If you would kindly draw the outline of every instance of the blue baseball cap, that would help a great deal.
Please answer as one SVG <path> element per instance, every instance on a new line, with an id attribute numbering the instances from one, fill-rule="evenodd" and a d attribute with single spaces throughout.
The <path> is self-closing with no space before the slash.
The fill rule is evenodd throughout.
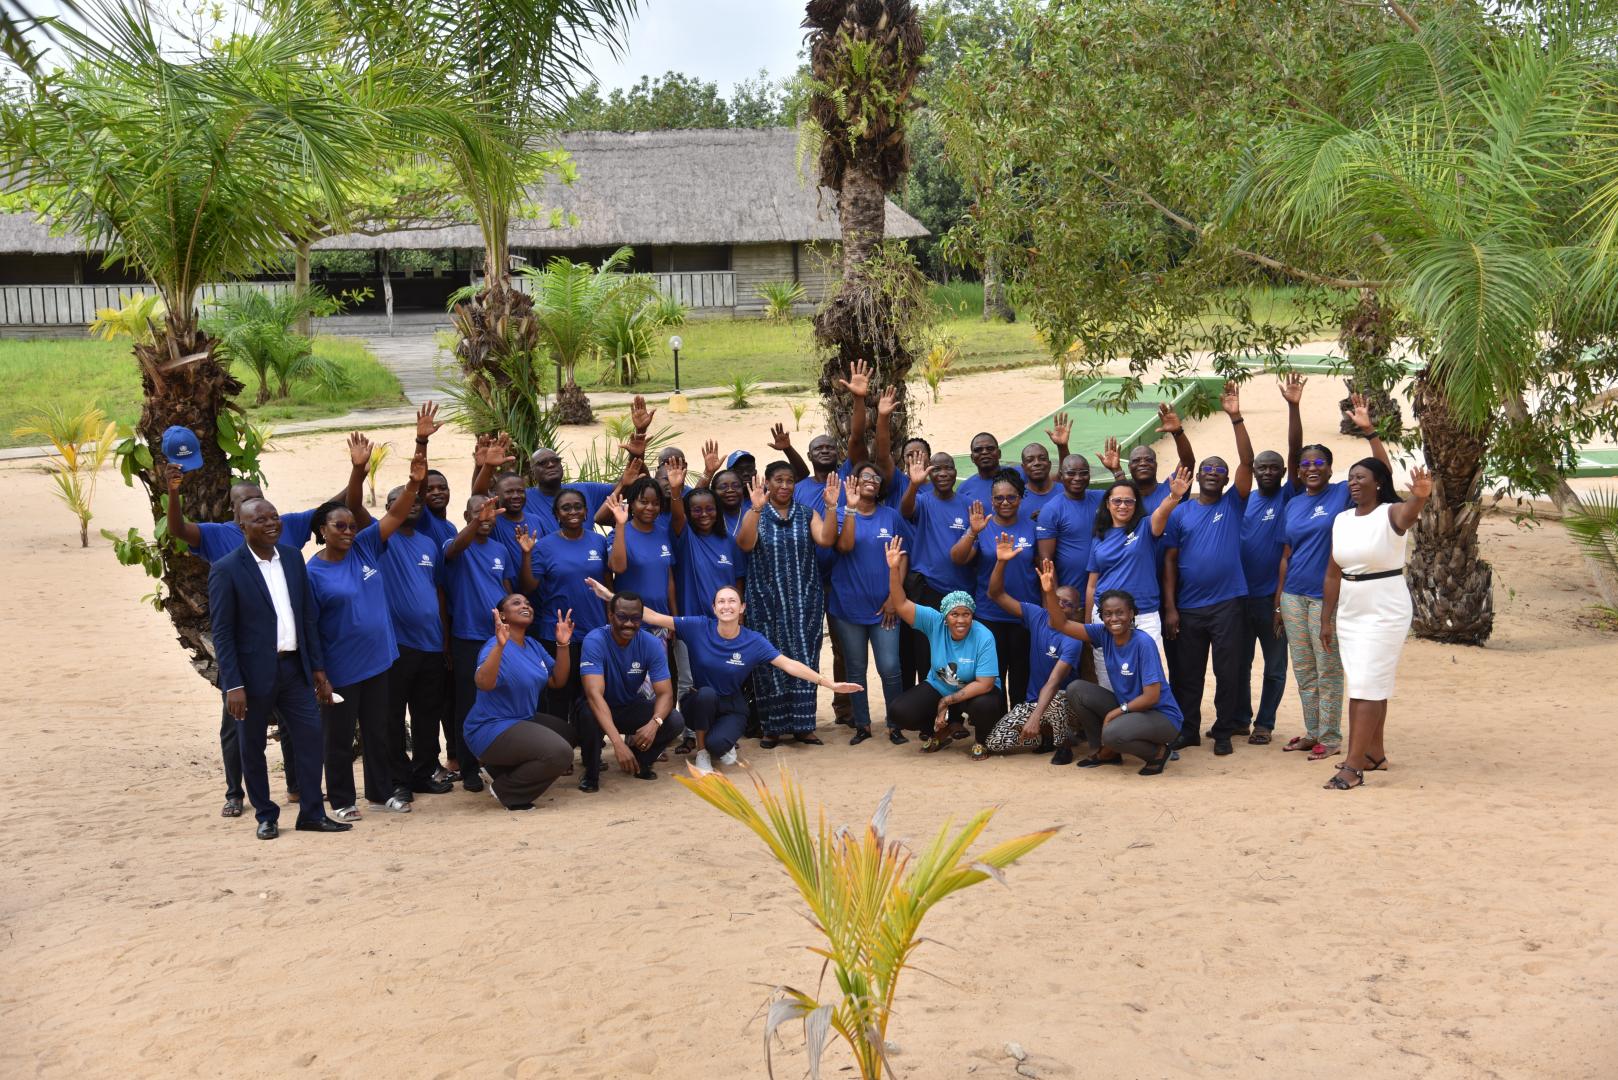
<path id="1" fill-rule="evenodd" d="M 200 441 L 194 432 L 184 426 L 174 425 L 165 430 L 162 436 L 161 445 L 162 454 L 167 461 L 178 466 L 184 472 L 190 472 L 202 467 L 204 463 Z"/>
<path id="2" fill-rule="evenodd" d="M 732 469 L 739 460 L 746 459 L 754 461 L 756 466 L 756 458 L 751 452 L 744 450 L 737 450 L 730 453 L 726 458 L 725 465 L 726 469 Z"/>

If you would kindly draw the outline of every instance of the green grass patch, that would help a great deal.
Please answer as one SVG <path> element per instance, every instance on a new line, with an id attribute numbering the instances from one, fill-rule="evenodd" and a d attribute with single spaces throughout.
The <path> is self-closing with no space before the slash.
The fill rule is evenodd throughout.
<path id="1" fill-rule="evenodd" d="M 0 448 L 38 440 L 18 440 L 11 433 L 48 402 L 93 403 L 121 426 L 132 426 L 138 418 L 141 405 L 140 379 L 129 343 L 86 339 L 0 340 Z M 291 399 L 246 409 L 254 421 L 276 423 L 342 415 L 357 409 L 387 407 L 403 403 L 398 380 L 362 345 L 350 339 L 322 336 L 315 338 L 315 352 L 342 366 L 354 381 L 354 390 L 340 395 L 327 395 L 311 382 L 294 381 Z M 241 401 L 250 401 L 256 387 L 250 375 Z"/>

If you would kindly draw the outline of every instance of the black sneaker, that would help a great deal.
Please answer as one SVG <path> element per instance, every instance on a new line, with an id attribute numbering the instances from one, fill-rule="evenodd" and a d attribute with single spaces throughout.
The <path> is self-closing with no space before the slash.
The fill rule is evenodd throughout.
<path id="1" fill-rule="evenodd" d="M 1231 738 L 1221 737 L 1214 740 L 1214 754 L 1218 756 L 1225 756 L 1233 753 L 1233 747 Z"/>
<path id="2" fill-rule="evenodd" d="M 484 789 L 485 785 L 480 775 L 474 771 L 463 775 L 462 783 L 465 791 L 477 793 L 481 793 Z"/>
<path id="3" fill-rule="evenodd" d="M 1057 749 L 1051 758 L 1049 764 L 1056 766 L 1063 766 L 1072 765 L 1074 758 L 1072 747 L 1064 746 Z"/>

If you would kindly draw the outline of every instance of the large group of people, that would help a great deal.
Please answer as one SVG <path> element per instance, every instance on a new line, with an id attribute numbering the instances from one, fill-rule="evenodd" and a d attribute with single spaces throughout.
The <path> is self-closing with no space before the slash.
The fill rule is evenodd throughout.
<path id="1" fill-rule="evenodd" d="M 870 366 L 857 362 L 839 384 L 852 401 L 847 451 L 819 435 L 800 457 L 783 427 L 771 430 L 772 461 L 705 443 L 700 476 L 672 446 L 647 461 L 652 411 L 637 397 L 617 481 L 568 483 L 555 449 L 536 450 L 519 474 L 504 435 L 479 437 L 461 522 L 451 521 L 451 484 L 426 458 L 438 422 L 434 405 L 420 409 L 408 478 L 374 518 L 362 498 L 373 449 L 363 434 L 349 437 L 349 484 L 319 508 L 281 515 L 254 483 L 231 488 L 231 523 L 194 522 L 184 515 L 184 477 L 201 462 L 193 433 L 173 428 L 166 437 L 168 531 L 211 563 L 209 594 L 223 705 L 220 733 L 227 783 L 224 817 L 241 817 L 246 796 L 266 840 L 280 829 L 265 758 L 268 731 L 277 727 L 298 830 L 344 832 L 366 813 L 410 813 L 418 795 L 487 790 L 509 811 L 524 811 L 564 775 L 586 793 L 600 791 L 605 750 L 624 775 L 654 781 L 658 763 L 682 754 L 701 773 L 736 764 L 744 739 L 766 748 L 821 745 L 816 691 L 828 688 L 852 746 L 872 739 L 873 693 L 882 694 L 888 741 L 933 754 L 964 742 L 973 761 L 1026 750 L 1084 770 L 1136 759 L 1149 777 L 1208 736 L 1216 756 L 1271 742 L 1291 661 L 1304 728 L 1283 747 L 1316 761 L 1343 757 L 1327 788 L 1349 790 L 1387 763 L 1382 728 L 1411 608 L 1402 576 L 1404 541 L 1432 488 L 1424 470 L 1413 471 L 1408 501 L 1395 494 L 1388 457 L 1362 399 L 1348 413 L 1372 451 L 1333 483 L 1331 450 L 1304 442 L 1299 407 L 1305 380 L 1287 376 L 1288 449 L 1255 454 L 1234 383 L 1222 394 L 1235 456 L 1197 459 L 1175 410 L 1160 406 L 1158 432 L 1173 438 L 1178 460 L 1164 475 L 1151 448 L 1106 446 L 1096 460 L 1111 478 L 1093 485 L 1091 459 L 1070 450 L 1064 415 L 1010 467 L 987 431 L 969 441 L 970 477 L 920 437 L 892 446 L 892 388 L 874 396 Z M 1214 675 L 1211 725 L 1202 731 L 1208 668 Z M 829 632 L 834 672 L 820 672 L 821 642 Z M 1346 757 L 1340 721 L 1345 691 L 1350 702 Z M 1263 666 L 1258 706 L 1251 694 L 1254 661 Z"/>

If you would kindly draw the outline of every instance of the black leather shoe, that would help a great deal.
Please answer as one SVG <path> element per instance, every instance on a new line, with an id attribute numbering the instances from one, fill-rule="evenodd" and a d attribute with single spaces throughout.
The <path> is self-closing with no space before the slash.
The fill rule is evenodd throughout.
<path id="1" fill-rule="evenodd" d="M 417 793 L 441 794 L 448 793 L 453 790 L 453 783 L 447 780 L 435 780 L 430 778 L 425 780 L 416 780 L 412 782 L 411 791 Z"/>
<path id="2" fill-rule="evenodd" d="M 1201 745 L 1201 738 L 1193 734 L 1189 737 L 1183 734 L 1170 744 L 1170 749 L 1176 751 L 1190 747 L 1196 747 Z"/>
<path id="3" fill-rule="evenodd" d="M 1225 756 L 1233 753 L 1233 746 L 1230 738 L 1221 737 L 1214 740 L 1214 754 L 1220 756 Z"/>
<path id="4" fill-rule="evenodd" d="M 586 776 L 578 783 L 578 788 L 581 792 L 588 793 L 595 793 L 599 791 L 600 787 L 598 779 Z"/>
<path id="5" fill-rule="evenodd" d="M 262 840 L 272 840 L 278 838 L 279 834 L 279 830 L 277 822 L 273 821 L 265 821 L 258 824 L 256 832 L 257 839 Z"/>
<path id="6" fill-rule="evenodd" d="M 463 775 L 462 785 L 465 791 L 477 793 L 484 791 L 485 785 L 481 777 L 476 773 L 468 773 Z"/>
<path id="7" fill-rule="evenodd" d="M 330 833 L 350 831 L 353 827 L 351 823 L 339 822 L 326 817 L 316 822 L 307 822 L 300 819 L 295 826 L 296 831 L 308 831 Z"/>

